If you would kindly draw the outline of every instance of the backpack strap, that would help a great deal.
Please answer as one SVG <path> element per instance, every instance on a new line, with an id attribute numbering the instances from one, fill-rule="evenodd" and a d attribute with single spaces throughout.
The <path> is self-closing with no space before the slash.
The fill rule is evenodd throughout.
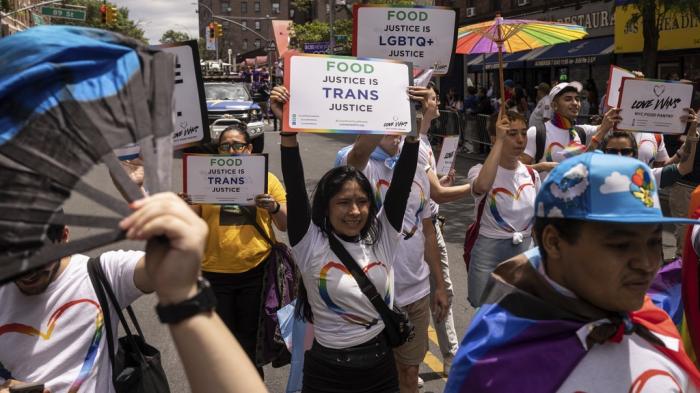
<path id="1" fill-rule="evenodd" d="M 142 358 L 143 363 L 146 363 L 134 336 L 122 311 L 121 307 L 103 270 L 99 258 L 90 258 L 87 265 L 89 275 L 99 301 L 103 313 L 103 317 L 106 325 L 108 344 L 110 352 L 110 359 L 113 368 L 114 366 L 114 336 L 111 325 L 110 310 L 110 303 L 114 308 L 118 316 L 125 333 L 128 344 L 132 347 L 133 353 L 138 353 Z M 126 309 L 134 326 L 143 341 L 144 336 L 131 306 L 127 306 Z"/>
<path id="2" fill-rule="evenodd" d="M 530 176 L 533 183 L 533 185 L 535 185 L 536 179 L 535 173 L 534 169 L 531 166 L 527 165 L 526 164 L 526 168 Z"/>
<path id="3" fill-rule="evenodd" d="M 577 133 L 582 145 L 586 146 L 587 144 L 587 136 L 585 130 L 580 126 L 577 125 L 573 127 L 576 133 Z"/>
<path id="4" fill-rule="evenodd" d="M 272 241 L 272 240 L 258 223 L 257 220 L 257 208 L 253 207 L 255 210 L 255 216 L 248 208 L 244 207 L 241 209 L 248 218 L 251 223 L 265 240 L 271 245 L 269 246 L 273 246 L 277 243 Z"/>
<path id="5" fill-rule="evenodd" d="M 544 124 L 536 124 L 536 136 L 535 140 L 536 144 L 536 152 L 533 164 L 539 163 L 542 158 L 544 154 L 546 138 L 546 129 Z"/>

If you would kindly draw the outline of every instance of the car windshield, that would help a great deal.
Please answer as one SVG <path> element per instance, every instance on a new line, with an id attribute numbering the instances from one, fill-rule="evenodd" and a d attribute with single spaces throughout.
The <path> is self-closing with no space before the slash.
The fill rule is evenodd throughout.
<path id="1" fill-rule="evenodd" d="M 247 90 L 243 86 L 235 85 L 228 85 L 224 84 L 216 85 L 205 85 L 205 94 L 207 100 L 235 100 L 250 101 L 250 99 Z"/>

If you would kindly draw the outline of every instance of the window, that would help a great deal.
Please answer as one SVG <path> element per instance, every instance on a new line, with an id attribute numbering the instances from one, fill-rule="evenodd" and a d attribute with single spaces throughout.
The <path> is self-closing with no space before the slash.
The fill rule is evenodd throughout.
<path id="1" fill-rule="evenodd" d="M 224 2 L 222 1 L 220 4 L 221 12 L 224 13 L 229 13 L 231 10 L 230 4 L 228 1 Z"/>
<path id="2" fill-rule="evenodd" d="M 260 28 L 260 21 L 255 21 L 255 30 L 258 30 L 259 32 Z"/>
<path id="3" fill-rule="evenodd" d="M 248 41 L 247 39 L 243 39 L 242 44 L 242 48 L 243 50 L 247 50 L 248 48 Z"/>
<path id="4" fill-rule="evenodd" d="M 259 39 L 255 39 L 255 46 L 256 48 L 260 48 L 261 44 L 261 40 L 258 38 Z"/>
<path id="5" fill-rule="evenodd" d="M 242 31 L 246 31 L 247 29 L 247 21 L 243 20 L 242 22 L 241 20 L 241 29 Z"/>
<path id="6" fill-rule="evenodd" d="M 241 3 L 241 14 L 246 14 L 247 12 L 247 3 L 248 2 L 244 1 L 242 2 Z"/>
<path id="7" fill-rule="evenodd" d="M 273 2 L 272 5 L 272 13 L 275 14 L 279 14 L 280 12 L 280 3 L 276 2 Z"/>
<path id="8" fill-rule="evenodd" d="M 261 8 L 260 6 L 260 2 L 258 1 L 257 0 L 254 4 L 254 11 L 256 12 L 260 12 Z"/>

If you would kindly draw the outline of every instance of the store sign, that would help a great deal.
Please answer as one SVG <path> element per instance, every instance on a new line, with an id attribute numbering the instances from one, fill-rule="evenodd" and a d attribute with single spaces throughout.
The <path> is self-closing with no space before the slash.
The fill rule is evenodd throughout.
<path id="1" fill-rule="evenodd" d="M 700 48 L 700 19 L 696 18 L 689 12 L 685 13 L 676 13 L 665 16 L 661 25 L 660 36 L 658 46 L 658 50 L 670 50 L 679 49 Z M 629 26 L 627 22 L 634 14 L 638 12 L 636 6 L 631 4 L 626 6 L 617 6 L 615 13 L 615 18 L 621 22 L 615 25 L 615 53 L 629 53 L 642 52 L 644 42 L 641 17 L 635 25 Z"/>
<path id="2" fill-rule="evenodd" d="M 584 57 L 567 58 L 547 59 L 534 61 L 534 67 L 564 66 L 573 65 L 581 65 L 594 64 L 598 58 L 598 56 L 582 56 Z"/>
<path id="3" fill-rule="evenodd" d="M 551 21 L 560 23 L 575 24 L 585 27 L 589 34 L 587 38 L 603 36 L 610 36 L 614 33 L 613 28 L 615 25 L 615 14 L 613 11 L 613 3 L 609 2 L 595 2 L 586 4 L 584 8 L 578 9 L 574 7 L 567 7 L 536 14 L 522 15 L 528 19 Z"/>

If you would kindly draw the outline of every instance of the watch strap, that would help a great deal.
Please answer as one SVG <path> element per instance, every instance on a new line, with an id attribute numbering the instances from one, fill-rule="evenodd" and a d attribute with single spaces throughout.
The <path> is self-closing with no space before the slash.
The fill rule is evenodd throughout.
<path id="1" fill-rule="evenodd" d="M 178 323 L 195 315 L 211 311 L 216 307 L 216 298 L 213 290 L 209 282 L 201 276 L 198 280 L 198 293 L 192 297 L 176 304 L 163 305 L 159 304 L 155 308 L 160 321 L 166 324 L 173 324 Z"/>

